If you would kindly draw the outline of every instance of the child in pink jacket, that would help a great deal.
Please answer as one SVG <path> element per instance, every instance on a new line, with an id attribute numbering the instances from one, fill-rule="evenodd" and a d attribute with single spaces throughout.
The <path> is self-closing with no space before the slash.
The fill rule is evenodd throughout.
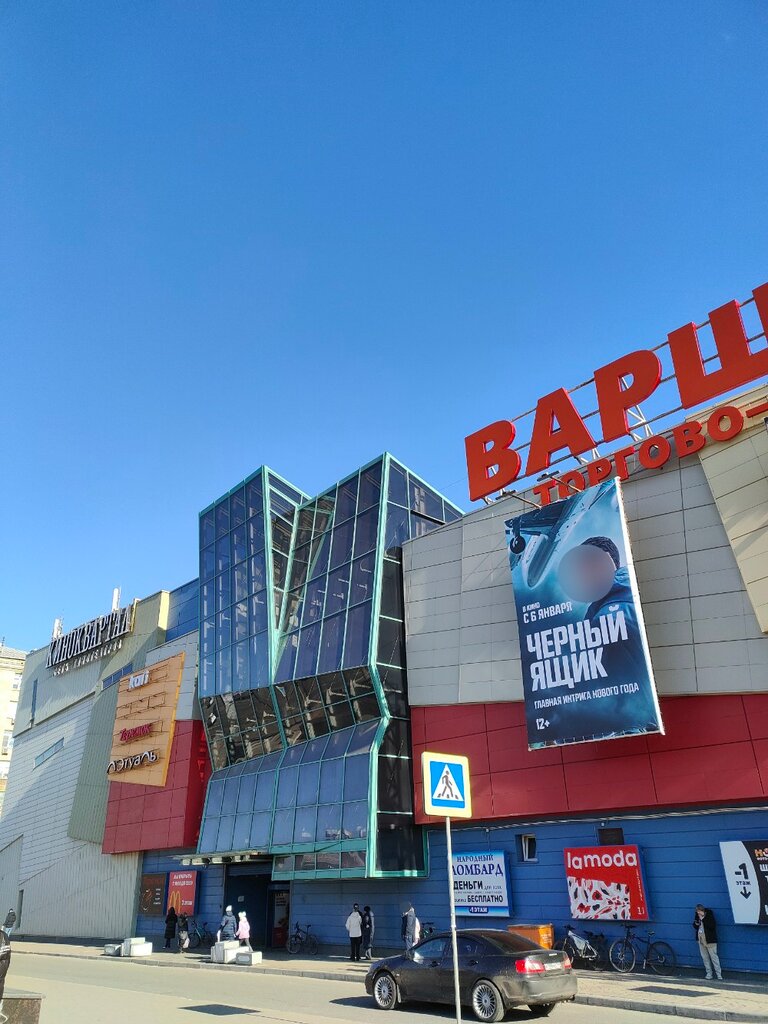
<path id="1" fill-rule="evenodd" d="M 252 949 L 250 942 L 250 926 L 245 911 L 240 911 L 238 924 L 236 933 L 236 937 L 240 940 L 240 946 L 247 946 L 249 950 Z"/>

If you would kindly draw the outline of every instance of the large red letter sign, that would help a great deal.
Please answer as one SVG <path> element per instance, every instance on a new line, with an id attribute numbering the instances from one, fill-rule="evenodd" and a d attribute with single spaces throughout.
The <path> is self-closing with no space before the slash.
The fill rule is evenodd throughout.
<path id="1" fill-rule="evenodd" d="M 466 437 L 465 444 L 468 473 L 470 499 L 474 501 L 501 489 L 516 478 L 521 468 L 521 459 L 517 452 L 510 448 L 516 432 L 514 424 L 506 420 L 500 420 Z M 494 473 L 490 472 L 494 467 L 498 467 Z"/>
<path id="2" fill-rule="evenodd" d="M 639 350 L 628 354 L 595 371 L 594 376 L 604 442 L 612 441 L 629 433 L 627 411 L 649 397 L 661 382 L 662 367 L 658 358 L 651 350 Z M 632 377 L 631 383 L 625 386 L 622 382 L 623 377 Z"/>
<path id="3" fill-rule="evenodd" d="M 526 476 L 550 467 L 552 454 L 567 447 L 573 456 L 595 448 L 595 442 L 572 402 L 568 392 L 561 388 L 539 400 L 535 414 L 526 472 Z M 555 429 L 555 423 L 560 425 Z"/>
<path id="4" fill-rule="evenodd" d="M 768 349 L 751 353 L 740 311 L 740 304 L 733 300 L 710 313 L 710 322 L 720 362 L 721 368 L 706 372 L 698 339 L 696 326 L 691 323 L 669 334 L 669 343 L 683 407 L 688 408 L 695 406 L 768 374 Z M 768 297 L 765 284 L 753 292 L 764 330 L 768 328 Z"/>

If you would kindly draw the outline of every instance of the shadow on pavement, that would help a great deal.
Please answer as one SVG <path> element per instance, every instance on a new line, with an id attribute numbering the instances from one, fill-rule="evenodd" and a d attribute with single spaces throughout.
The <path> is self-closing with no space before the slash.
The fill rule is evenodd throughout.
<path id="1" fill-rule="evenodd" d="M 413 1003 L 409 1002 L 399 1006 L 409 1013 L 433 1016 L 445 1016 L 447 1020 L 455 1020 L 455 1011 L 453 1007 L 444 1004 Z M 357 996 L 355 997 L 344 997 L 330 1000 L 330 1004 L 347 1007 L 358 1008 L 368 1011 L 375 1008 L 372 998 L 368 996 Z M 527 1008 L 520 1008 L 508 1012 L 504 1019 L 509 1024 L 522 1023 L 534 1019 L 541 1020 L 540 1016 L 535 1018 Z M 462 1007 L 462 1017 L 469 1022 L 475 1020 L 474 1015 L 468 1007 Z"/>

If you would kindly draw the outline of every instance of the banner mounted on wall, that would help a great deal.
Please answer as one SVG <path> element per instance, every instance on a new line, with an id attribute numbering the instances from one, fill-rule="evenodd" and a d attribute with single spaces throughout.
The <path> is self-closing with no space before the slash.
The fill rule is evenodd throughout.
<path id="1" fill-rule="evenodd" d="M 645 921 L 649 919 L 648 904 L 643 877 L 640 852 L 637 846 L 600 846 L 587 848 L 570 848 L 564 850 L 566 875 L 571 913 L 571 917 L 576 920 L 622 920 Z"/>
<path id="2" fill-rule="evenodd" d="M 506 521 L 506 533 L 519 630 L 529 749 L 663 732 L 663 728 L 623 508 L 619 480 L 610 480 L 564 500 L 529 511 Z"/>
<path id="3" fill-rule="evenodd" d="M 768 839 L 760 841 L 755 840 L 743 841 L 724 841 L 719 844 L 735 923 L 740 924 L 768 925 Z"/>
<path id="4" fill-rule="evenodd" d="M 452 874 L 456 913 L 463 916 L 510 917 L 510 904 L 505 855 L 503 851 L 481 851 L 452 853 Z"/>

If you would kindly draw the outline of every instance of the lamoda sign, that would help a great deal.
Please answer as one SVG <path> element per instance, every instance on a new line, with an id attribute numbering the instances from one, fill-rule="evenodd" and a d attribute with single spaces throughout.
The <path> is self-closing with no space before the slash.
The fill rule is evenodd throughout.
<path id="1" fill-rule="evenodd" d="M 66 671 L 72 667 L 78 667 L 114 652 L 121 645 L 121 638 L 132 631 L 133 627 L 135 608 L 135 603 L 94 619 L 59 637 L 54 637 L 50 644 L 46 666 L 57 671 Z"/>
<path id="2" fill-rule="evenodd" d="M 609 443 L 631 435 L 630 411 L 649 398 L 662 382 L 662 365 L 655 351 L 642 349 L 627 354 L 593 372 L 602 438 L 595 438 L 564 387 L 538 399 L 526 462 L 514 447 L 516 428 L 513 422 L 500 419 L 465 438 L 470 499 L 478 500 L 504 488 L 519 477 L 526 478 L 548 470 L 556 453 L 565 452 L 575 457 L 594 450 L 599 443 Z M 738 301 L 732 301 L 711 312 L 709 319 L 720 367 L 707 370 L 702 354 L 696 325 L 691 323 L 667 335 L 675 379 L 683 409 L 694 408 L 768 375 L 768 347 L 752 353 Z M 692 418 L 671 430 L 617 450 L 609 457 L 597 458 L 588 465 L 542 481 L 532 488 L 544 505 L 612 477 L 627 479 L 629 456 L 636 455 L 643 468 L 659 468 L 675 454 L 680 458 L 693 454 L 710 441 L 721 442 L 735 437 L 743 428 L 747 418 L 768 413 L 768 402 L 743 411 L 728 403 L 719 407 L 703 422 Z M 763 330 L 768 330 L 768 283 L 753 290 L 753 298 Z"/>

